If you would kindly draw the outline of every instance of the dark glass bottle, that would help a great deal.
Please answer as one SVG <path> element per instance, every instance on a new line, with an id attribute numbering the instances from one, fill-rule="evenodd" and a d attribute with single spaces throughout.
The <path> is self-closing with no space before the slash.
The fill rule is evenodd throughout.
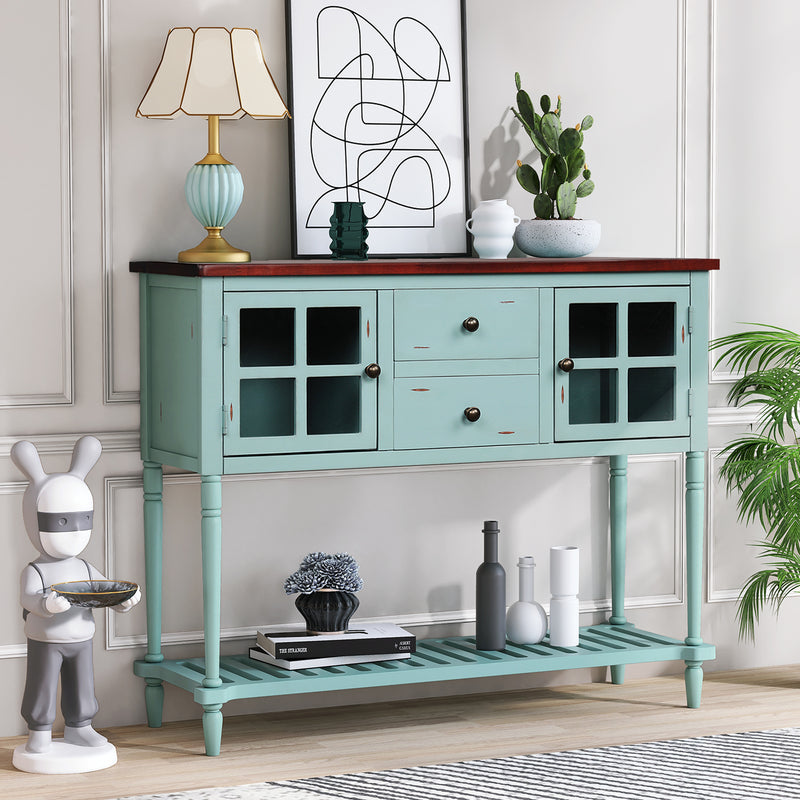
<path id="1" fill-rule="evenodd" d="M 506 606 L 505 571 L 498 560 L 498 546 L 499 530 L 498 521 L 484 521 L 484 561 L 478 568 L 476 575 L 476 647 L 480 650 L 504 650 L 506 641 Z"/>

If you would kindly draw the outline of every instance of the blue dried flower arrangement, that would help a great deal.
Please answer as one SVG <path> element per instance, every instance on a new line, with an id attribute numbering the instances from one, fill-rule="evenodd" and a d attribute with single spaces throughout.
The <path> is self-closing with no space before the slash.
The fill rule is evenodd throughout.
<path id="1" fill-rule="evenodd" d="M 308 594 L 325 589 L 352 592 L 360 591 L 363 587 L 363 581 L 358 572 L 358 565 L 354 558 L 346 553 L 329 554 L 322 552 L 313 552 L 304 557 L 298 570 L 285 579 L 284 590 L 287 595 L 295 593 Z"/>

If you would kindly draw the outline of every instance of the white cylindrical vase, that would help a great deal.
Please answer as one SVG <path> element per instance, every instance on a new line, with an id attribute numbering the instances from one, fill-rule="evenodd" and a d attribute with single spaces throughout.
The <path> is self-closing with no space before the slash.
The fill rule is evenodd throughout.
<path id="1" fill-rule="evenodd" d="M 579 640 L 579 548 L 575 546 L 553 546 L 550 551 L 550 584 L 551 592 L 550 615 L 550 645 L 568 647 L 578 646 Z"/>
<path id="2" fill-rule="evenodd" d="M 565 647 L 576 647 L 579 643 L 579 602 L 577 596 L 553 596 L 550 602 L 550 645 Z"/>
<path id="3" fill-rule="evenodd" d="M 550 548 L 550 591 L 553 596 L 574 595 L 579 594 L 579 548 L 575 546 L 555 546 Z"/>
<path id="4" fill-rule="evenodd" d="M 535 564 L 533 556 L 521 556 L 518 561 L 519 583 L 519 600 L 509 608 L 506 620 L 506 636 L 512 642 L 518 644 L 535 644 L 542 641 L 547 631 L 547 617 L 543 607 L 534 600 L 534 570 Z"/>

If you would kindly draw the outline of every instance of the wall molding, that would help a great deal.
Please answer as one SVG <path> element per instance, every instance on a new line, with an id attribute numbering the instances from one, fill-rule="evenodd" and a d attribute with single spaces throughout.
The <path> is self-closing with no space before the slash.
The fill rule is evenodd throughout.
<path id="1" fill-rule="evenodd" d="M 676 242 L 676 257 L 681 258 L 686 257 L 686 219 L 687 197 L 687 82 L 688 78 L 687 41 L 687 0 L 680 0 L 677 4 L 677 77 L 676 81 L 677 95 L 676 122 L 677 127 L 676 134 Z"/>
<path id="2" fill-rule="evenodd" d="M 61 238 L 61 252 L 60 256 L 62 325 L 60 390 L 46 393 L 0 395 L 0 408 L 44 407 L 74 405 L 75 344 L 73 294 L 73 267 L 72 134 L 72 77 L 71 68 L 72 56 L 71 33 L 71 0 L 59 0 L 58 8 L 59 18 L 59 127 L 61 216 L 60 220 Z"/>
<path id="3" fill-rule="evenodd" d="M 714 534 L 715 530 L 714 503 L 714 494 L 711 490 L 707 492 L 707 517 L 708 521 L 706 578 L 707 584 L 707 593 L 706 602 L 711 603 L 716 603 L 734 601 L 738 598 L 740 588 L 717 588 L 715 584 L 715 571 L 714 567 L 715 553 Z M 710 448 L 708 452 L 709 490 L 711 486 L 711 480 L 716 473 L 715 460 L 721 452 L 723 448 Z"/>
<path id="4" fill-rule="evenodd" d="M 114 351 L 115 334 L 113 320 L 114 280 L 113 224 L 113 209 L 111 183 L 111 114 L 112 78 L 110 58 L 110 17 L 111 5 L 109 0 L 100 0 L 100 60 L 101 110 L 100 121 L 101 131 L 101 221 L 102 251 L 101 255 L 102 291 L 103 368 L 102 375 L 104 404 L 129 403 L 139 403 L 139 390 L 123 390 L 115 388 Z"/>
<path id="5" fill-rule="evenodd" d="M 16 442 L 22 440 L 32 441 L 40 455 L 61 454 L 67 454 L 71 453 L 76 442 L 85 433 L 59 433 L 56 434 L 22 435 L 10 437 L 0 437 L 0 458 L 9 458 L 11 449 Z M 121 452 L 138 452 L 140 448 L 140 436 L 138 431 L 114 431 L 101 433 L 90 433 L 99 439 L 104 453 Z"/>
<path id="6" fill-rule="evenodd" d="M 709 604 L 714 603 L 737 602 L 742 587 L 716 587 L 715 582 L 714 562 L 715 558 L 714 532 L 716 521 L 714 513 L 714 495 L 710 490 L 707 494 L 708 501 L 707 508 L 708 530 L 706 575 L 707 587 L 707 595 L 706 600 Z M 723 448 L 709 448 L 709 468 L 711 472 L 711 478 L 716 472 L 714 465 L 715 459 L 719 456 Z M 800 590 L 790 593 L 789 598 L 800 597 Z M 770 608 L 770 604 L 766 603 L 764 609 Z M 757 542 L 752 543 L 757 547 Z"/>
<path id="7" fill-rule="evenodd" d="M 707 173 L 708 189 L 707 250 L 709 258 L 717 258 L 717 194 L 718 172 L 717 132 L 718 110 L 717 104 L 718 62 L 718 7 L 717 0 L 709 0 L 708 21 L 709 30 L 708 77 L 708 94 L 709 98 L 708 119 L 708 162 Z M 712 271 L 709 277 L 709 336 L 711 340 L 718 338 L 716 331 L 716 286 L 718 279 L 718 272 Z M 716 370 L 715 359 L 709 355 L 708 368 L 709 384 L 730 384 L 739 376 L 728 370 Z"/>
<path id="8" fill-rule="evenodd" d="M 750 426 L 756 424 L 759 420 L 760 416 L 759 412 L 754 410 L 751 406 L 743 407 L 728 406 L 724 407 L 708 408 L 708 423 L 709 427 L 722 426 L 731 426 L 735 425 Z"/>
<path id="9" fill-rule="evenodd" d="M 27 645 L 26 641 L 0 644 L 0 660 L 11 658 L 25 658 L 27 655 Z M 20 497 L 20 501 L 28 485 L 28 481 L 8 481 L 4 482 L 0 482 L 0 496 L 17 495 Z M 21 610 L 15 604 L 11 613 L 21 615 Z M 19 600 L 16 594 L 18 583 L 14 583 L 14 588 L 15 600 Z"/>

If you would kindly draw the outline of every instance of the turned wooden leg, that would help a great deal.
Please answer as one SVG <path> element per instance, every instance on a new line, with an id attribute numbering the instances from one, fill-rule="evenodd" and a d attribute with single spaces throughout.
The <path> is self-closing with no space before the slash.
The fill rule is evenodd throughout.
<path id="1" fill-rule="evenodd" d="M 686 452 L 686 542 L 687 576 L 687 636 L 684 642 L 690 646 L 698 646 L 703 644 L 701 633 L 703 547 L 704 521 L 704 478 L 705 460 L 703 452 Z M 703 677 L 702 660 L 686 660 L 685 680 L 687 704 L 690 708 L 697 708 L 700 704 Z"/>
<path id="2" fill-rule="evenodd" d="M 223 722 L 223 716 L 221 710 L 223 704 L 209 704 L 203 706 L 204 712 L 202 718 L 205 748 L 205 752 L 207 756 L 216 756 L 220 754 Z"/>
<path id="3" fill-rule="evenodd" d="M 205 664 L 204 688 L 214 688 L 221 686 L 220 667 L 221 581 L 221 476 L 203 476 L 201 486 L 202 517 L 201 522 Z M 214 756 L 220 753 L 222 728 L 222 704 L 204 704 L 203 727 L 207 755 Z"/>
<path id="4" fill-rule="evenodd" d="M 144 661 L 152 663 L 161 663 L 164 657 L 161 651 L 162 615 L 162 581 L 163 497 L 163 477 L 162 466 L 155 462 L 146 461 L 143 470 L 144 510 L 145 588 L 144 598 L 146 609 L 147 641 L 147 650 Z M 160 727 L 162 723 L 164 690 L 162 680 L 148 677 L 145 681 L 145 701 L 148 724 L 151 727 Z"/>
<path id="5" fill-rule="evenodd" d="M 625 594 L 627 505 L 627 456 L 611 456 L 609 463 L 609 509 L 610 531 L 611 581 L 611 593 L 612 607 L 609 623 L 613 625 L 627 625 L 624 608 Z M 625 665 L 612 665 L 610 670 L 612 683 L 621 685 L 624 680 Z"/>

